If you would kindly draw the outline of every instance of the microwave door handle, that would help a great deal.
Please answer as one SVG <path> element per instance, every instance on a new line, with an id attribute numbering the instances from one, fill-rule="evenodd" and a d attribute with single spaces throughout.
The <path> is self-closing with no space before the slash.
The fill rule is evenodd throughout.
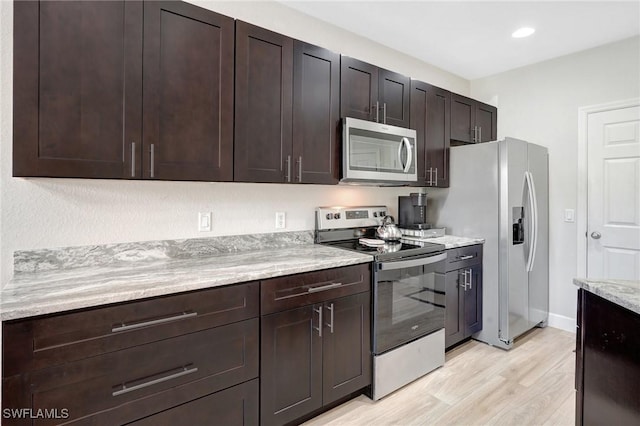
<path id="1" fill-rule="evenodd" d="M 403 136 L 402 142 L 406 145 L 407 153 L 407 162 L 404 168 L 404 173 L 408 173 L 410 169 L 413 158 L 412 147 L 410 142 L 408 138 L 404 137 Z"/>
<path id="2" fill-rule="evenodd" d="M 402 160 L 402 150 L 404 146 L 404 139 L 406 139 L 407 138 L 403 138 L 398 146 L 397 156 L 399 164 L 400 164 L 402 169 L 404 170 L 405 166 Z"/>

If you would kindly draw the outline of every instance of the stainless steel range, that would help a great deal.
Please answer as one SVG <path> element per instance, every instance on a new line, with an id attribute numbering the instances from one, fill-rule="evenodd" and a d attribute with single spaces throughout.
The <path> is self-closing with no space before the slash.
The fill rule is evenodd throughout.
<path id="1" fill-rule="evenodd" d="M 316 243 L 373 254 L 374 258 L 372 291 L 373 295 L 372 324 L 373 381 L 370 397 L 377 400 L 444 364 L 445 272 L 446 253 L 444 245 L 431 243 L 415 245 L 405 240 L 386 242 L 376 239 L 376 230 L 389 210 L 384 205 L 363 207 L 324 207 L 316 209 Z"/>

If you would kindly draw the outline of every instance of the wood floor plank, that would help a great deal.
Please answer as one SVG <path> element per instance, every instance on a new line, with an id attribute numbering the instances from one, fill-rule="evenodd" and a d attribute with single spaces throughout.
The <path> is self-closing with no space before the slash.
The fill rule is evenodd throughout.
<path id="1" fill-rule="evenodd" d="M 304 424 L 308 426 L 332 425 L 336 426 L 445 425 L 524 425 L 569 426 L 575 423 L 575 392 L 574 388 L 575 348 L 575 334 L 548 327 L 543 329 L 536 329 L 516 341 L 513 350 L 506 351 L 475 341 L 468 342 L 446 353 L 445 365 L 377 402 L 376 403 L 362 395 Z"/>

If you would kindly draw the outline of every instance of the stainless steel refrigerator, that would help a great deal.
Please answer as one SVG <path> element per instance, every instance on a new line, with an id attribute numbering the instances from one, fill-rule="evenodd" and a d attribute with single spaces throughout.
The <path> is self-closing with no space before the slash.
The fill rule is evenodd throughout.
<path id="1" fill-rule="evenodd" d="M 545 326 L 548 319 L 548 155 L 547 148 L 507 137 L 506 140 L 453 147 L 450 151 L 450 188 L 446 191 L 439 191 L 431 197 L 430 217 L 439 227 L 444 226 L 449 234 L 485 238 L 483 253 L 483 329 L 473 338 L 509 350 L 515 338 L 536 326 Z"/>

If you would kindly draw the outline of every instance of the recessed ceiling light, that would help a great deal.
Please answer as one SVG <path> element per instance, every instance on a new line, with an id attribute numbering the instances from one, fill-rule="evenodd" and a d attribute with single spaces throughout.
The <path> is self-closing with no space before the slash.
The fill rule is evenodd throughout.
<path id="1" fill-rule="evenodd" d="M 519 29 L 512 33 L 512 37 L 515 38 L 523 38 L 532 35 L 535 31 L 535 29 L 528 27 L 523 27 Z"/>
<path id="2" fill-rule="evenodd" d="M 523 27 L 518 29 L 511 34 L 511 37 L 515 38 L 519 38 L 528 37 L 537 31 L 532 28 L 528 27 Z"/>

